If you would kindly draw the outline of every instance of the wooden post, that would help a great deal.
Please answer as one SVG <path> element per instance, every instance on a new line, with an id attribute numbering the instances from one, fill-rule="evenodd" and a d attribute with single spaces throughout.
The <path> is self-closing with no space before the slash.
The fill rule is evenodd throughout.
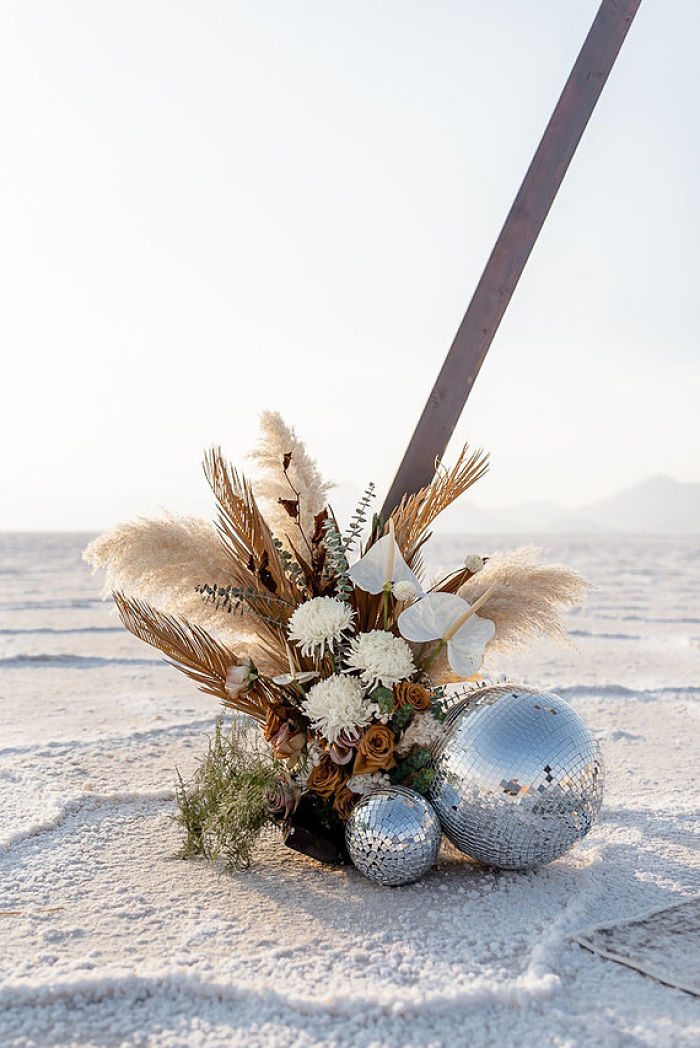
<path id="1" fill-rule="evenodd" d="M 381 511 L 385 520 L 404 495 L 416 492 L 429 483 L 434 475 L 436 461 L 442 457 L 539 233 L 639 6 L 642 0 L 603 0 L 495 245 L 416 428 Z"/>

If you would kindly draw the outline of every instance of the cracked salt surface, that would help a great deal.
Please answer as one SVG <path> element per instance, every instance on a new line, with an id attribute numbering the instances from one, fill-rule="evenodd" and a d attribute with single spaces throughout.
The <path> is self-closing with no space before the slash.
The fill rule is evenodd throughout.
<path id="1" fill-rule="evenodd" d="M 253 869 L 232 878 L 217 875 L 205 865 L 171 860 L 179 842 L 172 799 L 175 765 L 187 772 L 202 749 L 217 706 L 115 626 L 106 606 L 94 601 L 99 585 L 79 561 L 82 537 L 0 537 L 0 573 L 6 568 L 0 617 L 0 840 L 1 911 L 20 911 L 0 918 L 0 1044 L 20 1048 L 125 1045 L 272 1048 L 479 1048 L 488 1046 L 695 1045 L 700 1037 L 693 998 L 586 952 L 567 938 L 575 930 L 652 909 L 698 891 L 692 846 L 695 765 L 689 718 L 697 708 L 700 657 L 692 615 L 700 552 L 695 540 L 548 539 L 548 556 L 581 569 L 598 587 L 588 607 L 570 617 L 576 649 L 557 649 L 545 643 L 499 667 L 516 677 L 560 692 L 581 711 L 601 739 L 608 773 L 606 800 L 597 826 L 581 845 L 557 863 L 526 875 L 480 870 L 446 847 L 436 868 L 419 884 L 393 890 L 372 885 L 351 869 L 325 869 L 283 848 L 274 836 L 264 841 Z M 448 564 L 463 553 L 461 544 L 438 538 L 435 555 Z M 653 586 L 640 582 L 640 565 L 653 571 Z M 619 626 L 633 615 L 634 629 Z"/>

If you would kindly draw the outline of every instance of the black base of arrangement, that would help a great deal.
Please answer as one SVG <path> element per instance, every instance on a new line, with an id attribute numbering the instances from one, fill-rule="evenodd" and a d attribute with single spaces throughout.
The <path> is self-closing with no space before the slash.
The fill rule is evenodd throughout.
<path id="1" fill-rule="evenodd" d="M 345 847 L 344 828 L 336 816 L 318 803 L 313 796 L 306 794 L 302 798 L 297 808 L 290 819 L 290 827 L 284 841 L 286 846 L 324 864 L 339 865 L 348 863 L 349 859 Z"/>

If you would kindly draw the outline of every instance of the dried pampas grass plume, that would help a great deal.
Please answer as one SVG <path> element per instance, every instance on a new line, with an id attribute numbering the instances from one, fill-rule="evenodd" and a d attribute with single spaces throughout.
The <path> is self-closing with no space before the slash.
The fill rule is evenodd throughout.
<path id="1" fill-rule="evenodd" d="M 261 436 L 257 447 L 250 455 L 260 468 L 260 473 L 254 484 L 255 495 L 264 506 L 265 518 L 276 537 L 288 547 L 287 534 L 295 541 L 294 532 L 296 525 L 279 500 L 294 500 L 295 496 L 283 470 L 284 456 L 292 454 L 287 472 L 292 485 L 299 494 L 300 525 L 305 535 L 310 538 L 313 532 L 314 516 L 322 511 L 327 503 L 328 492 L 334 485 L 324 480 L 315 461 L 309 455 L 304 444 L 297 436 L 293 428 L 287 425 L 278 412 L 266 411 L 261 414 Z"/>
<path id="2" fill-rule="evenodd" d="M 152 604 L 166 612 L 185 617 L 194 624 L 226 633 L 227 639 L 234 640 L 240 635 L 240 619 L 228 622 L 233 617 L 221 615 L 195 591 L 195 587 L 206 583 L 224 585 L 229 581 L 230 564 L 215 527 L 204 520 L 188 516 L 182 517 L 167 514 L 160 518 L 142 518 L 132 522 L 120 524 L 92 541 L 83 553 L 83 557 L 95 570 L 102 569 L 106 574 L 103 596 L 108 597 L 116 590 Z"/>
<path id="3" fill-rule="evenodd" d="M 494 637 L 487 647 L 487 654 L 508 653 L 538 636 L 547 635 L 562 641 L 567 641 L 567 633 L 562 618 L 562 610 L 583 603 L 589 586 L 585 579 L 577 573 L 561 565 L 544 565 L 537 563 L 538 551 L 533 547 L 522 547 L 511 552 L 497 554 L 488 560 L 483 569 L 469 579 L 457 592 L 471 604 L 484 594 L 489 587 L 494 586 L 493 592 L 478 614 L 493 621 L 496 628 Z"/>

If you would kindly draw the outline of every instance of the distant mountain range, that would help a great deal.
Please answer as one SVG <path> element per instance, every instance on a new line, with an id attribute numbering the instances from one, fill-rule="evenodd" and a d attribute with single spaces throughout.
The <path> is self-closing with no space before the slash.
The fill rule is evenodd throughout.
<path id="1" fill-rule="evenodd" d="M 700 533 L 700 484 L 679 482 L 667 476 L 656 476 L 622 491 L 611 497 L 574 510 L 568 509 L 553 502 L 532 502 L 500 509 L 483 509 L 466 501 L 445 512 L 443 523 L 449 532 L 500 533 L 608 533 L 612 532 L 650 534 L 657 533 Z"/>

